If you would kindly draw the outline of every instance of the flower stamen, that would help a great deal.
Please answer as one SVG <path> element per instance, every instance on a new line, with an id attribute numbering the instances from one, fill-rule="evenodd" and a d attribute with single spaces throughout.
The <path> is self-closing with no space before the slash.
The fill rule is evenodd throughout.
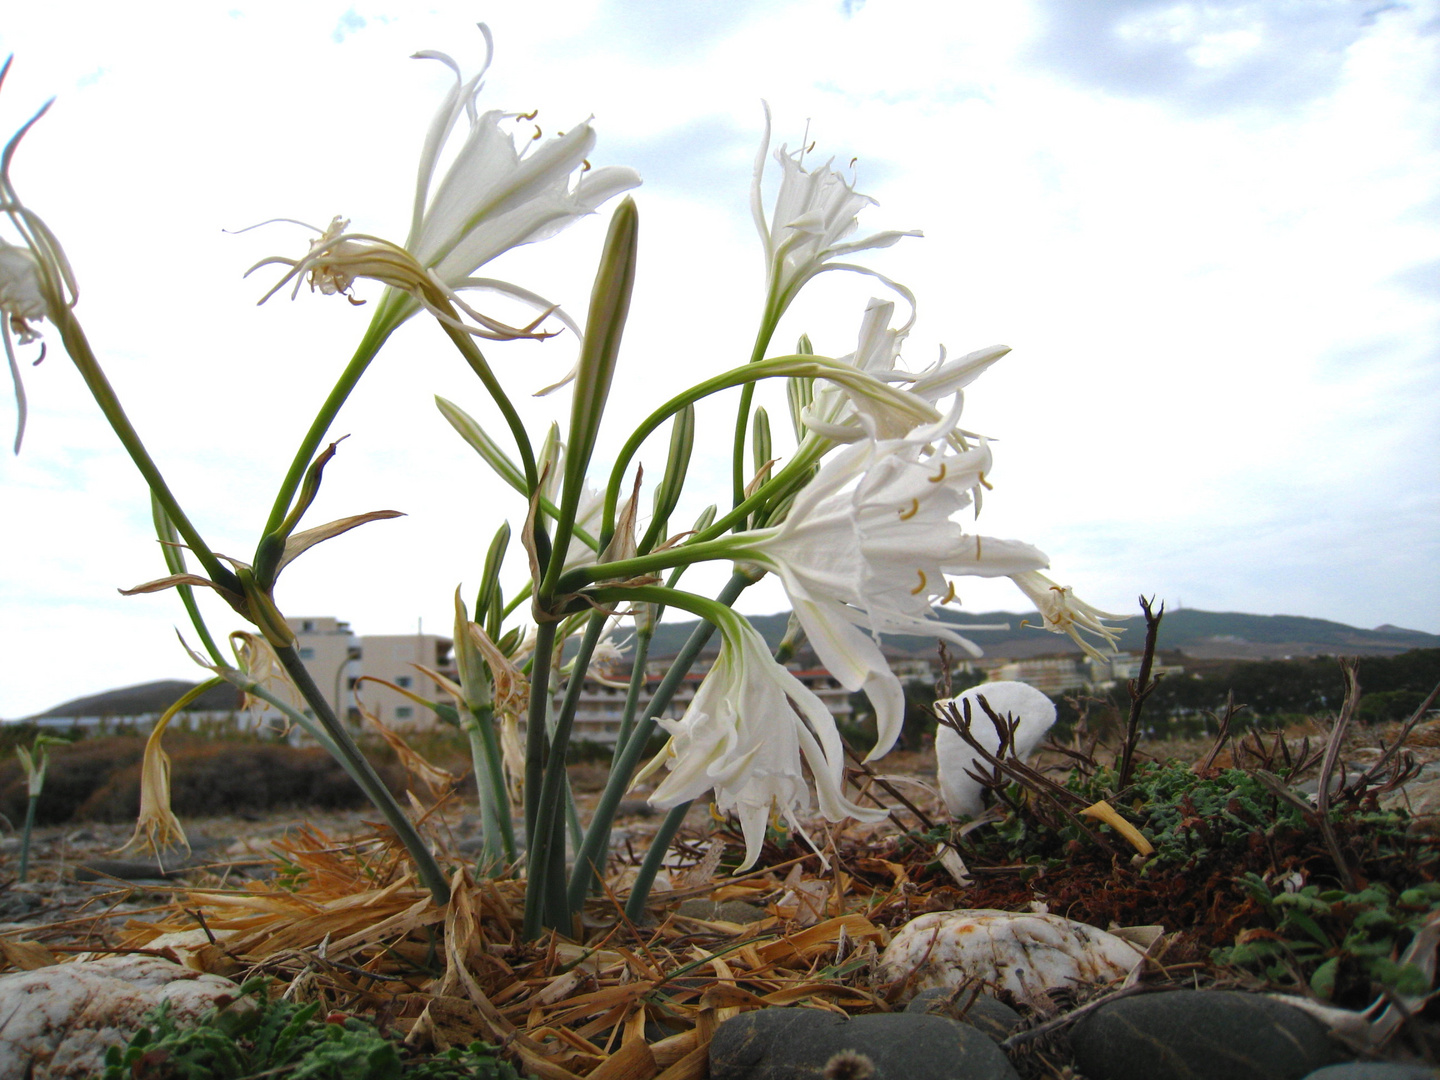
<path id="1" fill-rule="evenodd" d="M 919 583 L 914 589 L 910 590 L 910 595 L 920 595 L 927 587 L 927 577 L 923 569 L 917 569 L 917 573 L 919 578 Z"/>
<path id="2" fill-rule="evenodd" d="M 908 509 L 899 511 L 899 518 L 902 520 L 909 520 L 917 514 L 919 509 L 918 498 L 912 498 L 911 505 Z"/>
<path id="3" fill-rule="evenodd" d="M 948 473 L 948 463 L 942 460 L 938 475 L 928 478 L 930 483 L 939 483 L 944 481 Z"/>

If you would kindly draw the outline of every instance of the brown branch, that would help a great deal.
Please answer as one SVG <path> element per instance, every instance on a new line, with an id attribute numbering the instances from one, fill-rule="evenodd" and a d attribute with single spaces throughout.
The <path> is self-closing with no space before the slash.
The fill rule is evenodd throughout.
<path id="1" fill-rule="evenodd" d="M 1203 761 L 1192 767 L 1192 771 L 1203 778 L 1207 778 L 1212 775 L 1214 763 L 1230 736 L 1230 728 L 1235 716 L 1241 711 L 1249 707 L 1246 705 L 1235 706 L 1233 689 L 1227 693 L 1227 700 L 1224 714 L 1217 718 L 1219 727 L 1215 742 Z"/>
<path id="2" fill-rule="evenodd" d="M 1146 623 L 1146 636 L 1139 677 L 1129 681 L 1128 686 L 1131 702 L 1126 733 L 1122 747 L 1118 778 L 1118 790 L 1123 792 L 1129 785 L 1134 766 L 1134 753 L 1139 741 L 1139 724 L 1143 707 L 1146 699 L 1158 685 L 1158 679 L 1152 679 L 1151 675 L 1158 638 L 1158 631 L 1164 612 L 1164 602 L 1157 611 L 1152 610 L 1153 597 L 1147 600 L 1143 595 L 1138 598 Z"/>
<path id="3" fill-rule="evenodd" d="M 1405 723 L 1393 742 L 1369 770 L 1360 776 L 1350 788 L 1355 797 L 1359 797 L 1366 789 L 1378 780 L 1385 767 L 1404 745 L 1414 727 L 1418 724 L 1440 695 L 1440 684 L 1437 684 Z"/>
<path id="4" fill-rule="evenodd" d="M 1347 892 L 1356 892 L 1359 886 L 1357 878 L 1344 856 L 1329 818 L 1331 776 L 1339 759 L 1342 740 L 1359 702 L 1360 690 L 1357 671 L 1358 664 L 1355 658 L 1340 658 L 1341 669 L 1347 684 L 1346 695 L 1339 714 L 1331 731 L 1319 778 L 1317 806 L 1320 827 L 1327 847 L 1336 865 L 1340 879 Z"/>
<path id="5" fill-rule="evenodd" d="M 923 828 L 928 831 L 935 828 L 934 822 L 889 782 L 879 775 L 866 763 L 858 755 L 849 745 L 842 736 L 842 744 L 846 753 L 857 769 L 861 771 L 883 790 L 896 799 L 917 818 Z M 885 806 L 866 789 L 864 793 L 879 806 Z M 903 828 L 903 824 L 892 813 L 890 818 Z"/>
<path id="6" fill-rule="evenodd" d="M 1036 796 L 1050 802 L 1078 829 L 1109 854 L 1117 857 L 1117 851 L 1097 833 L 1088 827 L 1064 802 L 1065 797 L 1084 803 L 1084 799 L 1055 783 L 1013 756 L 1013 735 L 1017 721 L 1000 719 L 982 694 L 977 694 L 977 700 L 995 727 L 1000 739 L 997 756 L 978 742 L 971 732 L 972 716 L 969 700 L 962 701 L 964 712 L 963 719 L 955 715 L 953 705 L 947 707 L 948 715 L 940 719 L 955 731 L 991 768 L 994 774 L 992 780 L 970 773 L 979 783 L 994 786 L 1001 775 L 1008 776 Z"/>

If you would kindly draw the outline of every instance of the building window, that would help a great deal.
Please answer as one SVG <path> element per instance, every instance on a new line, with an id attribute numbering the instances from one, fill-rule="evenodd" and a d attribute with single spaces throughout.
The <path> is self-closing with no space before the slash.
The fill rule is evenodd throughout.
<path id="1" fill-rule="evenodd" d="M 413 712 L 413 708 L 409 706 L 398 706 L 395 711 L 396 719 L 408 719 L 412 717 Z"/>
<path id="2" fill-rule="evenodd" d="M 299 649 L 299 655 L 302 660 L 313 660 L 315 657 L 315 652 L 314 648 L 308 647 L 303 647 Z"/>
<path id="3" fill-rule="evenodd" d="M 397 686 L 401 688 L 409 688 L 412 683 L 412 677 L 407 675 L 397 677 L 395 681 Z"/>
<path id="4" fill-rule="evenodd" d="M 315 629 L 313 620 L 302 620 L 301 627 L 301 633 L 312 633 Z"/>

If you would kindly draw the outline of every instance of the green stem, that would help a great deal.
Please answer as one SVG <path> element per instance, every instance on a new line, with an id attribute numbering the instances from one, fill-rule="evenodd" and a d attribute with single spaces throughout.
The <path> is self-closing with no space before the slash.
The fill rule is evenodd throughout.
<path id="1" fill-rule="evenodd" d="M 626 917 L 633 923 L 639 923 L 645 913 L 646 904 L 656 876 L 673 839 L 694 801 L 690 800 L 673 807 L 667 814 L 649 848 L 638 872 L 625 906 Z"/>
<path id="2" fill-rule="evenodd" d="M 624 580 L 658 571 L 705 561 L 742 558 L 745 552 L 744 547 L 732 536 L 706 542 L 686 544 L 645 555 L 609 563 L 600 563 L 574 568 L 562 579 L 561 588 L 570 591 L 577 591 L 582 585 L 602 580 Z"/>
<path id="3" fill-rule="evenodd" d="M 527 850 L 527 875 L 532 877 L 538 873 L 543 876 L 543 869 L 538 868 L 531 856 L 534 849 L 541 788 L 543 782 L 547 736 L 546 723 L 550 705 L 549 680 L 551 660 L 556 632 L 556 623 L 546 622 L 537 625 L 535 646 L 532 653 L 529 677 L 531 682 L 526 734 L 526 757 L 524 782 L 525 822 Z"/>
<path id="4" fill-rule="evenodd" d="M 484 876 L 492 875 L 497 867 L 515 863 L 514 835 L 499 749 L 493 729 L 493 710 L 487 706 L 479 709 L 466 711 L 468 722 L 464 725 L 471 752 L 472 763 L 478 787 L 483 833 L 482 864 L 479 871 Z"/>
<path id="5" fill-rule="evenodd" d="M 528 491 L 533 493 L 539 486 L 538 473 L 533 450 L 528 434 L 518 413 L 470 334 L 446 322 L 441 322 L 441 327 L 451 339 L 473 371 L 480 379 L 501 413 L 515 441 L 520 456 Z"/>
<path id="6" fill-rule="evenodd" d="M 742 390 L 737 412 L 734 440 L 732 448 L 732 483 L 733 502 L 736 507 L 744 501 L 745 476 L 744 455 L 749 420 L 754 391 L 754 383 L 746 383 Z M 779 311 L 772 316 L 768 314 L 773 308 L 775 286 L 779 275 L 772 272 L 766 306 L 767 316 L 762 322 L 756 337 L 749 363 L 754 364 L 762 359 L 772 337 L 779 317 Z"/>
<path id="7" fill-rule="evenodd" d="M 534 831 L 530 838 L 531 851 L 522 934 L 527 941 L 538 937 L 544 923 L 568 933 L 570 929 L 565 910 L 563 857 L 560 863 L 559 882 L 551 881 L 556 848 L 563 854 L 563 815 L 565 811 L 566 749 L 590 660 L 604 630 L 606 615 L 598 611 L 592 614 L 574 659 L 572 671 L 550 741 L 539 797 Z M 535 874 L 536 867 L 545 867 L 544 874 Z"/>
<path id="8" fill-rule="evenodd" d="M 341 408 L 390 335 L 401 324 L 409 299 L 405 294 L 387 288 L 366 331 L 352 357 L 314 419 L 294 457 L 275 499 L 262 536 L 274 534 L 281 526 L 289 512 L 292 501 L 320 445 Z"/>
<path id="9" fill-rule="evenodd" d="M 639 703 L 639 696 L 643 689 L 646 681 L 646 668 L 648 653 L 653 636 L 653 629 L 650 633 L 637 633 L 636 654 L 628 687 L 620 727 L 612 756 L 612 768 L 622 752 L 635 724 L 635 716 Z"/>
<path id="10" fill-rule="evenodd" d="M 838 375 L 842 381 L 873 383 L 877 392 L 884 396 L 896 396 L 901 393 L 834 359 L 807 354 L 797 354 L 771 358 L 727 371 L 704 381 L 675 396 L 648 415 L 629 437 L 619 452 L 607 486 L 601 534 L 602 542 L 613 534 L 616 512 L 626 471 L 645 440 L 659 427 L 687 405 L 736 386 L 748 386 L 763 379 L 798 376 L 833 379 Z"/>
<path id="11" fill-rule="evenodd" d="M 125 412 L 114 390 L 99 364 L 77 320 L 67 314 L 56 321 L 64 345 L 105 417 L 170 521 L 200 562 L 212 581 L 228 591 L 239 594 L 242 588 L 236 575 L 218 559 L 182 510 Z"/>
<path id="12" fill-rule="evenodd" d="M 577 852 L 569 886 L 569 903 L 572 911 L 578 911 L 589 892 L 597 869 L 601 863 L 616 811 L 656 725 L 656 718 L 668 708 L 674 695 L 717 627 L 703 617 L 672 662 L 644 711 L 644 717 L 629 737 L 614 763 L 582 844 Z M 754 579 L 745 573 L 735 572 L 713 602 L 705 600 L 705 606 L 714 606 L 727 611 Z M 675 592 L 671 600 L 684 595 L 689 600 L 701 599 Z M 668 593 L 672 590 L 655 590 Z"/>
<path id="13" fill-rule="evenodd" d="M 300 658 L 297 649 L 292 645 L 274 648 L 277 657 L 335 745 L 343 762 L 348 763 L 363 790 L 384 817 L 413 859 L 419 876 L 438 907 L 449 902 L 450 892 L 445 875 L 415 828 L 336 716 Z"/>
<path id="14" fill-rule="evenodd" d="M 29 795 L 23 827 L 21 842 L 20 861 L 18 871 L 18 882 L 23 883 L 27 881 L 29 859 L 33 828 L 36 816 L 39 794 Z"/>

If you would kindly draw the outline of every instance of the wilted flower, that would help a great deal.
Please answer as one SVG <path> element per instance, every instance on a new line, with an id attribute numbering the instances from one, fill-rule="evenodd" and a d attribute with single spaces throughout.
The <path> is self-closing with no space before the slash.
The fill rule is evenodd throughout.
<path id="1" fill-rule="evenodd" d="M 27 246 L 17 246 L 0 239 L 0 337 L 3 341 L 17 403 L 17 433 L 13 449 L 18 453 L 23 438 L 28 405 L 11 335 L 22 345 L 37 340 L 40 335 L 33 325 L 48 318 L 53 322 L 63 308 L 73 304 L 76 292 L 73 275 L 60 245 L 43 221 L 23 204 L 10 179 L 9 167 L 20 141 L 48 110 L 48 102 L 8 141 L 0 155 L 0 209 L 7 214 Z M 0 85 L 4 82 L 12 61 L 8 59 L 0 69 Z M 43 346 L 38 360 L 45 357 Z"/>
<path id="2" fill-rule="evenodd" d="M 903 718 L 903 692 L 875 639 L 881 632 L 920 635 L 948 640 L 977 655 L 978 648 L 935 617 L 931 604 L 955 597 L 947 574 L 989 577 L 1013 575 L 1049 565 L 1045 555 L 1027 543 L 966 534 L 953 515 L 971 504 L 992 459 L 985 443 L 960 451 L 943 441 L 951 421 L 949 417 L 928 428 L 918 428 L 903 439 L 856 443 L 837 452 L 798 495 L 784 523 L 734 538 L 744 558 L 777 572 L 821 662 L 848 691 L 865 690 L 876 709 L 878 737 L 870 759 L 885 754 L 898 736 Z"/>
<path id="3" fill-rule="evenodd" d="M 811 172 L 802 165 L 807 147 L 792 152 L 784 145 L 773 154 L 782 171 L 780 187 L 770 221 L 765 218 L 761 188 L 771 133 L 770 111 L 766 104 L 764 137 L 754 167 L 751 196 L 752 215 L 764 245 L 772 310 L 777 315 L 786 308 L 807 281 L 826 270 L 848 270 L 867 274 L 881 280 L 914 303 L 910 291 L 866 267 L 834 260 L 863 251 L 888 247 L 904 237 L 923 235 L 918 231 L 883 231 L 857 241 L 842 242 L 858 228 L 858 213 L 876 200 L 859 192 L 827 164 Z"/>
<path id="4" fill-rule="evenodd" d="M 27 406 L 19 364 L 15 354 L 12 334 L 19 344 L 27 344 L 40 336 L 32 324 L 45 318 L 47 310 L 40 286 L 38 263 L 29 249 L 13 246 L 0 239 L 0 336 L 3 340 L 17 404 L 17 431 L 13 451 L 19 452 L 26 422 Z"/>
<path id="5" fill-rule="evenodd" d="M 451 318 L 434 306 L 437 293 L 480 323 L 468 331 L 491 337 L 534 336 L 534 326 L 514 328 L 481 314 L 460 301 L 457 290 L 475 288 L 499 292 L 548 314 L 555 313 L 578 334 L 575 324 L 537 294 L 502 281 L 472 277 L 476 270 L 507 250 L 551 237 L 613 196 L 641 183 L 635 170 L 619 167 L 591 168 L 587 160 L 596 136 L 588 121 L 543 141 L 539 129 L 518 149 L 506 125 L 520 116 L 496 111 L 477 113 L 476 102 L 494 50 L 489 28 L 480 23 L 487 55 L 478 74 L 465 82 L 454 59 L 437 51 L 418 52 L 414 58 L 439 60 L 455 73 L 456 81 L 429 126 L 421 156 L 410 233 L 403 248 L 370 235 L 346 232 L 349 222 L 337 216 L 301 260 L 271 258 L 258 265 L 280 262 L 293 268 L 266 298 L 292 279 L 308 275 L 312 286 L 325 293 L 347 293 L 354 278 L 369 277 L 406 292 L 441 318 Z M 466 138 L 438 184 L 434 182 L 441 154 L 462 116 L 469 121 Z M 396 323 L 414 312 L 413 304 L 398 310 Z"/>
<path id="6" fill-rule="evenodd" d="M 1008 718 L 1016 723 L 1008 752 L 1023 761 L 1032 754 L 1056 720 L 1056 706 L 1044 693 L 1024 683 L 1009 681 L 994 681 L 980 684 L 951 699 L 943 699 L 935 703 L 937 713 L 948 712 L 959 723 L 965 723 L 967 702 L 969 707 L 969 733 L 988 753 L 998 754 L 1001 739 L 994 722 L 979 704 L 982 696 L 992 712 L 1003 721 Z M 946 723 L 937 727 L 934 744 L 938 780 L 943 798 L 952 817 L 978 817 L 984 808 L 984 785 L 971 774 L 986 774 L 988 770 L 984 757 Z"/>
<path id="7" fill-rule="evenodd" d="M 721 626 L 724 637 L 716 660 L 681 719 L 658 721 L 673 737 L 651 767 L 666 763 L 670 771 L 649 800 L 659 808 L 668 808 L 696 798 L 713 788 L 717 808 L 737 814 L 746 843 L 746 858 L 740 869 L 747 869 L 758 860 L 773 807 L 800 832 L 796 812 L 808 808 L 811 799 L 802 769 L 802 758 L 814 778 L 821 813 L 832 822 L 848 816 L 867 821 L 882 819 L 884 812 L 860 807 L 845 797 L 843 790 L 843 750 L 833 717 L 817 696 L 771 657 L 763 639 L 748 622 L 736 615 Z"/>
<path id="8" fill-rule="evenodd" d="M 140 786 L 140 807 L 135 829 L 131 837 L 120 850 L 124 851 L 145 843 L 158 855 L 162 849 L 178 844 L 189 848 L 188 840 L 181 824 L 171 809 L 170 760 L 162 745 L 162 737 L 169 721 L 195 697 L 192 691 L 178 700 L 157 721 L 147 740 L 143 756 Z"/>
<path id="9" fill-rule="evenodd" d="M 1071 587 L 1059 585 L 1044 575 L 1033 571 L 1009 575 L 1011 579 L 1036 606 L 1044 622 L 1044 629 L 1057 633 L 1067 634 L 1091 657 L 1101 659 L 1103 654 L 1082 632 L 1103 641 L 1107 649 L 1112 652 L 1120 634 L 1113 628 L 1105 625 L 1104 620 L 1122 620 L 1129 616 L 1104 612 L 1074 597 Z"/>

